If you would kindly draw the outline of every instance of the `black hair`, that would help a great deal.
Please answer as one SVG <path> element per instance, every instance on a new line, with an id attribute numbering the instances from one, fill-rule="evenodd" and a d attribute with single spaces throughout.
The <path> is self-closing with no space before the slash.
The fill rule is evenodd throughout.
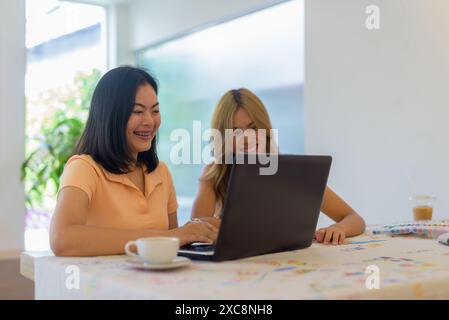
<path id="1" fill-rule="evenodd" d="M 237 107 L 241 107 L 242 105 L 242 99 L 240 89 L 234 89 L 233 91 L 232 89 L 233 98 L 237 105 Z"/>
<path id="2" fill-rule="evenodd" d="M 159 162 L 156 150 L 157 137 L 155 136 L 151 143 L 151 148 L 147 151 L 138 153 L 137 162 L 133 159 L 127 142 L 126 133 L 127 124 L 133 110 L 137 91 L 140 86 L 148 84 L 158 93 L 158 87 L 156 79 L 145 70 L 129 66 L 122 66 L 109 71 L 101 78 L 96 87 L 93 94 L 86 126 L 75 149 L 75 154 L 88 154 L 98 163 L 112 173 L 121 174 L 129 172 L 130 164 L 145 164 L 149 173 L 157 167 Z"/>

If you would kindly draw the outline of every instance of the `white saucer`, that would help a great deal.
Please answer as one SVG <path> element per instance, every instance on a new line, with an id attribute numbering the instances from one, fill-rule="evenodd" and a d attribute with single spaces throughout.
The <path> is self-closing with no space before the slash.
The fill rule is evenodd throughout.
<path id="1" fill-rule="evenodd" d="M 181 267 L 189 265 L 191 262 L 191 260 L 185 257 L 177 256 L 171 263 L 163 264 L 151 264 L 148 262 L 144 260 L 140 259 L 134 259 L 126 260 L 127 265 L 135 268 L 147 270 L 159 270 L 172 269 Z"/>

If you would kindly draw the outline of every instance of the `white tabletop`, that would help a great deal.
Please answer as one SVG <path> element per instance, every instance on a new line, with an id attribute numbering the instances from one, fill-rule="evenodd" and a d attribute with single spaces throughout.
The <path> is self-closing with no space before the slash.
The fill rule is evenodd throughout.
<path id="1" fill-rule="evenodd" d="M 310 248 L 220 263 L 208 262 L 194 262 L 189 266 L 175 270 L 157 271 L 147 271 L 130 268 L 126 262 L 127 256 L 117 256 L 82 258 L 38 257 L 30 259 L 30 255 L 24 253 L 22 262 L 26 264 L 26 257 L 34 263 L 34 276 L 37 299 L 420 299 L 424 298 L 437 299 L 449 299 L 449 247 L 439 244 L 436 240 L 419 238 L 414 236 L 374 236 L 365 235 L 349 239 L 349 244 L 337 246 L 325 245 L 314 243 Z M 372 271 L 378 268 L 380 289 L 367 289 L 367 283 L 374 284 Z M 75 277 L 79 270 L 79 289 Z M 28 265 L 28 271 L 33 268 Z"/>

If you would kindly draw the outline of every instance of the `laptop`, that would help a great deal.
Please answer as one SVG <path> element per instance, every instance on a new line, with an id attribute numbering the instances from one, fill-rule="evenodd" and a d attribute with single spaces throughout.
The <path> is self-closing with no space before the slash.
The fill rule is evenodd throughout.
<path id="1" fill-rule="evenodd" d="M 194 243 L 179 248 L 178 255 L 197 260 L 221 261 L 238 259 L 265 254 L 300 249 L 308 247 L 312 244 L 332 160 L 331 156 L 299 155 L 278 155 L 278 165 L 277 172 L 272 175 L 260 175 L 260 169 L 265 166 L 258 162 L 254 164 L 248 163 L 232 165 L 226 198 L 224 204 L 221 224 L 217 240 L 215 245 L 200 243 Z"/>

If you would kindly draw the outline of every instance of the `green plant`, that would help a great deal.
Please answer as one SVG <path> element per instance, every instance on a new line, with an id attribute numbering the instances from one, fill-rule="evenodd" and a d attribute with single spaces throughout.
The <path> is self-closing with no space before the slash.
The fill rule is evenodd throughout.
<path id="1" fill-rule="evenodd" d="M 94 87 L 100 77 L 99 70 L 93 70 L 89 75 L 79 74 L 76 78 L 73 86 L 63 89 L 51 90 L 28 102 L 27 109 L 34 105 L 45 105 L 48 113 L 42 117 L 41 121 L 35 128 L 36 134 L 31 134 L 27 139 L 27 156 L 21 167 L 22 179 L 25 183 L 26 203 L 29 208 L 42 208 L 47 197 L 51 197 L 51 202 L 54 202 L 59 186 L 59 180 L 67 161 L 72 154 L 75 146 L 84 128 L 90 101 Z"/>

